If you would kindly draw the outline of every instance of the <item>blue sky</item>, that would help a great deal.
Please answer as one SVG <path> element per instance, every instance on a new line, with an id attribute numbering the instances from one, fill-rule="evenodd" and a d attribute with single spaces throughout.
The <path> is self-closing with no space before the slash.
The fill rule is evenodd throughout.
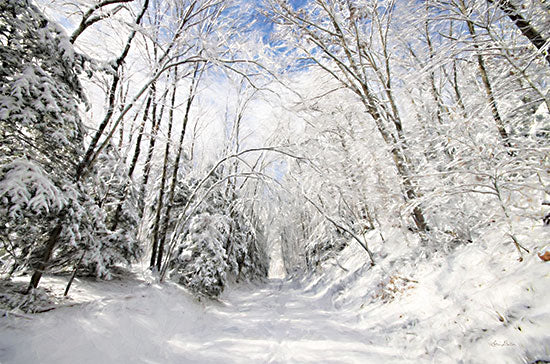
<path id="1" fill-rule="evenodd" d="M 296 10 L 296 8 L 299 8 L 306 4 L 308 0 L 291 0 L 290 2 Z"/>
<path id="2" fill-rule="evenodd" d="M 250 21 L 256 21 L 253 27 L 253 29 L 262 31 L 264 34 L 263 39 L 266 44 L 269 40 L 269 36 L 273 28 L 273 26 L 270 21 L 263 16 L 257 12 L 250 15 Z M 304 6 L 309 0 L 290 0 L 290 4 L 296 9 Z M 261 4 L 262 0 L 254 0 L 256 3 Z"/>

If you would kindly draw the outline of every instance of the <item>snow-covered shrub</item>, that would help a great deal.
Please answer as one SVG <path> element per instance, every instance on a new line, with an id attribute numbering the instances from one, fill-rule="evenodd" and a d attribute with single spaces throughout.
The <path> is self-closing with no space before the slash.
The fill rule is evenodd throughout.
<path id="1" fill-rule="evenodd" d="M 208 213 L 201 213 L 191 219 L 188 234 L 179 245 L 172 263 L 174 270 L 171 277 L 176 280 L 196 293 L 214 297 L 218 296 L 223 290 L 226 281 L 227 259 L 227 255 L 224 248 L 224 243 L 227 238 L 227 222 L 223 215 L 212 215 Z"/>
<path id="2" fill-rule="evenodd" d="M 328 259 L 335 256 L 343 249 L 344 249 L 349 242 L 345 235 L 340 232 L 333 227 L 325 223 L 319 225 L 316 232 L 306 244 L 306 262 L 309 269 L 314 269 Z"/>
<path id="3" fill-rule="evenodd" d="M 222 178 L 216 173 L 203 187 L 211 193 L 196 199 L 200 201 L 191 212 L 189 222 L 175 238 L 177 242 L 169 264 L 171 278 L 200 295 L 215 297 L 221 294 L 228 282 L 261 279 L 267 276 L 269 262 L 265 249 L 265 243 L 261 228 L 254 219 L 246 213 L 246 206 L 237 195 L 214 184 Z M 174 209 L 177 210 L 187 203 L 191 195 L 191 191 L 195 189 L 199 182 L 191 176 L 180 182 L 174 201 Z M 174 226 L 169 226 L 169 233 L 173 234 Z"/>
<path id="4" fill-rule="evenodd" d="M 546 103 L 543 102 L 537 109 L 534 115 L 532 124 L 530 130 L 530 134 L 533 139 L 537 140 L 540 144 L 544 145 L 545 141 L 547 141 L 550 136 L 550 112 Z"/>
<path id="5" fill-rule="evenodd" d="M 253 216 L 249 216 L 245 213 L 246 207 L 242 202 L 242 200 L 234 196 L 233 202 L 229 207 L 229 234 L 225 246 L 228 257 L 228 273 L 232 279 L 237 281 L 261 279 L 267 277 L 269 262 L 265 250 L 265 238 L 262 228 Z"/>
<path id="6" fill-rule="evenodd" d="M 20 312 L 33 313 L 48 311 L 60 303 L 60 299 L 52 294 L 48 289 L 40 288 L 34 290 L 29 294 L 25 294 L 26 284 L 22 282 L 15 282 L 0 280 L 0 310 L 4 311 L 6 316 L 13 314 L 19 314 Z"/>
<path id="7" fill-rule="evenodd" d="M 84 270 L 91 274 L 108 277 L 111 269 L 115 264 L 122 263 L 129 264 L 139 258 L 143 252 L 137 237 L 137 232 L 139 224 L 138 207 L 138 192 L 128 175 L 127 168 L 115 149 L 109 146 L 99 157 L 94 169 L 94 173 L 88 181 L 88 192 L 94 200 L 90 209 L 98 211 L 91 216 L 101 217 L 97 223 L 100 227 L 93 230 L 97 241 L 94 245 L 89 247 L 85 245 L 80 248 L 88 251 L 85 256 L 82 263 Z"/>
<path id="8" fill-rule="evenodd" d="M 108 225 L 109 218 L 108 213 L 93 200 L 86 195 L 82 195 L 85 199 L 70 209 L 67 215 L 66 226 L 61 235 L 66 243 L 61 245 L 55 253 L 50 264 L 51 269 L 60 270 L 74 269 L 74 265 L 78 262 L 78 275 L 89 275 L 107 279 L 111 278 L 111 272 L 115 265 L 123 263 L 129 264 L 137 260 L 142 255 L 142 250 L 135 236 L 134 228 L 127 231 L 122 228 L 112 231 Z"/>
<path id="9" fill-rule="evenodd" d="M 126 178 L 127 174 L 126 168 L 120 161 L 114 148 L 108 147 L 98 158 L 98 162 L 90 175 L 82 185 L 86 193 L 81 193 L 79 201 L 72 206 L 67 215 L 67 221 L 72 221 L 64 233 L 71 244 L 64 244 L 56 253 L 51 265 L 58 269 L 72 269 L 74 264 L 79 261 L 79 274 L 109 278 L 113 267 L 122 263 L 129 264 L 138 259 L 143 252 L 136 235 L 139 220 L 137 214 L 137 192 L 132 183 Z M 126 196 L 120 203 L 125 190 Z M 117 225 L 113 226 L 116 219 Z"/>

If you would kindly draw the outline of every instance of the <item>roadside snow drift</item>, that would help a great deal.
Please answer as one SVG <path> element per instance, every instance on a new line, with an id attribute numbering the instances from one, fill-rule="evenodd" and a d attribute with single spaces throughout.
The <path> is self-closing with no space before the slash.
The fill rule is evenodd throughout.
<path id="1" fill-rule="evenodd" d="M 331 299 L 334 305 L 343 311 L 358 311 L 361 318 L 361 329 L 374 337 L 385 338 L 388 347 L 392 347 L 404 358 L 413 358 L 419 362 L 523 363 L 550 362 L 550 263 L 539 258 L 536 253 L 550 239 L 548 227 L 531 229 L 530 234 L 523 237 L 533 249 L 520 263 L 517 252 L 512 244 L 503 244 L 501 234 L 497 231 L 487 233 L 474 243 L 460 246 L 450 254 L 436 255 L 428 259 L 422 257 L 400 239 L 387 239 L 388 243 L 374 244 L 379 260 L 374 268 L 366 264 L 368 257 L 354 244 L 349 246 L 335 259 L 326 262 L 323 269 L 326 273 L 308 282 L 305 291 L 314 291 Z M 377 235 L 374 231 L 370 237 L 374 242 Z"/>

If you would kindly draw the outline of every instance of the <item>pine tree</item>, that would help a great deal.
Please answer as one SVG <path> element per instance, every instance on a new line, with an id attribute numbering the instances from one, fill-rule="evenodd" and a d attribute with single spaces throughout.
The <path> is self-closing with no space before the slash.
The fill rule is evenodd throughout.
<path id="1" fill-rule="evenodd" d="M 120 229 L 112 230 L 109 223 L 113 218 L 113 203 L 126 185 L 125 173 L 113 148 L 108 148 L 100 155 L 96 166 L 86 179 L 78 178 L 77 165 L 83 154 L 84 127 L 80 116 L 79 105 L 86 100 L 78 77 L 89 63 L 86 57 L 75 52 L 67 36 L 59 25 L 47 19 L 29 0 L 2 0 L 0 4 L 0 228 L 2 248 L 8 254 L 5 264 L 11 274 L 17 269 L 34 271 L 30 288 L 36 287 L 45 269 L 68 269 L 81 267 L 83 272 L 108 278 L 113 264 L 130 261 L 141 253 L 135 235 L 137 220 L 132 214 L 135 195 L 131 190 L 120 218 Z"/>
<path id="2" fill-rule="evenodd" d="M 179 232 L 170 225 L 168 235 L 179 234 L 168 240 L 175 239 L 176 243 L 174 251 L 169 262 L 170 277 L 197 294 L 212 297 L 218 297 L 229 282 L 260 279 L 267 276 L 268 268 L 268 258 L 265 252 L 265 243 L 261 240 L 262 232 L 258 225 L 245 211 L 245 206 L 236 194 L 227 194 L 223 187 L 223 169 L 219 168 L 203 186 L 205 191 L 211 191 L 206 195 L 201 197 L 201 202 L 191 213 L 188 224 Z M 173 208 L 175 215 L 181 215 L 182 206 L 188 203 L 193 191 L 199 184 L 197 180 L 189 176 L 179 184 L 174 200 Z"/>
<path id="3" fill-rule="evenodd" d="M 41 258 L 51 254 L 49 247 L 57 242 L 46 237 L 48 231 L 54 231 L 60 238 L 64 232 L 56 228 L 72 206 L 78 202 L 79 186 L 73 183 L 73 173 L 75 165 L 83 150 L 83 125 L 79 115 L 78 105 L 84 98 L 78 76 L 83 70 L 84 57 L 76 53 L 60 26 L 50 21 L 28 0 L 1 0 L 0 5 L 0 215 L 0 226 L 3 246 L 12 253 L 17 265 L 32 257 L 29 265 L 44 269 L 40 265 Z"/>
<path id="4" fill-rule="evenodd" d="M 76 262 L 76 269 L 80 275 L 90 275 L 109 279 L 112 270 L 115 265 L 121 263 L 129 264 L 139 258 L 143 252 L 137 238 L 137 230 L 139 219 L 137 212 L 138 199 L 138 191 L 132 183 L 128 184 L 127 170 L 114 147 L 110 146 L 104 150 L 98 159 L 92 174 L 86 179 L 84 186 L 86 193 L 82 201 L 82 208 L 77 218 L 81 238 L 73 243 L 62 246 L 56 254 L 50 266 L 56 266 L 60 269 L 66 269 Z M 120 200 L 124 194 L 125 198 L 118 212 Z M 116 228 L 113 228 L 113 221 L 117 218 Z"/>
<path id="5" fill-rule="evenodd" d="M 177 251 L 175 258 L 172 263 L 176 268 L 172 275 L 180 283 L 190 288 L 193 292 L 212 297 L 218 296 L 223 290 L 226 281 L 227 259 L 227 255 L 223 246 L 227 229 L 227 221 L 223 215 L 204 212 L 193 217 L 190 223 L 189 230 L 185 238 L 181 243 Z"/>

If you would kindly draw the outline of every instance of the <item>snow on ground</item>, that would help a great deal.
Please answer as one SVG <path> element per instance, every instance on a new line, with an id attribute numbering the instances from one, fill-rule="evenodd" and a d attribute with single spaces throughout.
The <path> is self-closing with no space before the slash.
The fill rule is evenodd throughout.
<path id="1" fill-rule="evenodd" d="M 320 363 L 354 363 L 400 361 L 399 356 L 385 344 L 384 340 L 362 329 L 357 312 L 338 310 L 328 301 L 314 295 L 305 293 L 303 289 L 289 281 L 272 280 L 261 286 L 242 286 L 228 291 L 219 302 L 198 303 L 184 290 L 173 284 L 151 284 L 138 280 L 99 282 L 78 280 L 72 294 L 80 304 L 25 317 L 0 318 L 0 363 Z M 65 279 L 48 277 L 44 282 L 45 286 L 59 286 L 59 292 Z"/>
<path id="2" fill-rule="evenodd" d="M 369 238 L 378 258 L 375 268 L 365 264 L 366 255 L 352 244 L 335 259 L 326 262 L 324 274 L 287 280 L 273 279 L 263 284 L 229 287 L 219 301 L 197 302 L 183 289 L 172 283 L 159 284 L 138 274 L 132 278 L 111 281 L 77 280 L 65 306 L 45 313 L 0 317 L 0 363 L 408 363 L 542 363 L 550 360 L 550 262 L 543 262 L 533 252 L 519 263 L 513 247 L 503 243 L 497 232 L 489 232 L 474 243 L 457 247 L 452 253 L 437 255 L 429 259 L 419 257 L 415 250 L 395 237 L 388 236 L 386 244 L 376 243 L 374 232 Z M 42 285 L 61 293 L 67 277 L 46 277 Z M 549 231 L 540 229 L 531 231 L 531 248 L 541 248 L 539 242 L 548 241 Z"/>
<path id="3" fill-rule="evenodd" d="M 354 245 L 347 247 L 336 260 L 325 262 L 325 275 L 303 279 L 305 292 L 312 292 L 331 300 L 334 306 L 343 311 L 354 311 L 360 313 L 361 329 L 372 337 L 384 337 L 388 347 L 395 347 L 403 358 L 416 358 L 417 362 L 452 363 L 550 363 L 550 262 L 544 262 L 536 255 L 550 240 L 550 229 L 541 227 L 533 229 L 521 238 L 531 249 L 531 254 L 526 255 L 523 262 L 519 262 L 517 252 L 512 244 L 506 242 L 499 231 L 489 231 L 471 244 L 460 246 L 450 254 L 441 254 L 428 259 L 422 258 L 402 240 L 390 237 L 385 244 L 373 244 L 379 260 L 374 268 L 365 265 L 366 255 Z M 369 236 L 371 243 L 376 240 L 376 232 Z"/>

